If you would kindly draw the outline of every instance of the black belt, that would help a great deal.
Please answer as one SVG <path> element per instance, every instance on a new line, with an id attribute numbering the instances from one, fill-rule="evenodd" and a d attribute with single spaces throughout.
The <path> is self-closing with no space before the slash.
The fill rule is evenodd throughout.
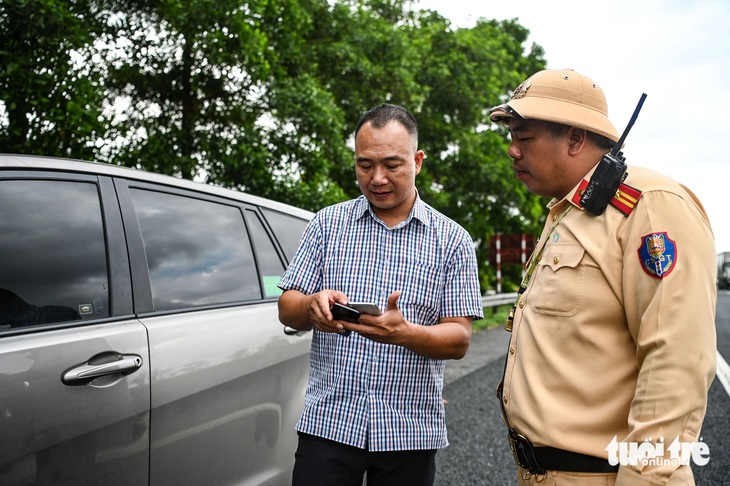
<path id="1" fill-rule="evenodd" d="M 515 462 L 521 467 L 534 475 L 544 475 L 548 470 L 557 471 L 591 473 L 616 473 L 619 469 L 618 465 L 613 466 L 606 459 L 570 451 L 563 450 L 551 447 L 536 447 L 525 437 L 509 425 L 502 401 L 502 383 L 498 384 L 496 392 L 499 398 L 502 411 L 503 419 L 508 428 L 508 438 Z"/>
<path id="2" fill-rule="evenodd" d="M 540 475 L 544 474 L 548 471 L 558 471 L 592 473 L 616 473 L 619 469 L 618 465 L 613 466 L 606 459 L 570 451 L 563 450 L 551 447 L 536 447 L 525 437 L 518 433 L 515 429 L 509 428 L 508 437 L 515 461 L 522 468 L 528 470 L 531 474 Z"/>
<path id="3" fill-rule="evenodd" d="M 534 454 L 539 464 L 548 470 L 577 472 L 594 473 L 618 473 L 619 465 L 612 466 L 606 459 L 569 451 L 548 447 L 535 447 Z"/>

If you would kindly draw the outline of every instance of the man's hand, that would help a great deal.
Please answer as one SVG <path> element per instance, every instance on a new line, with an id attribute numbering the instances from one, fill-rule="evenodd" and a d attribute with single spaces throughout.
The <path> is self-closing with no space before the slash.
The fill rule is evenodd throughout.
<path id="1" fill-rule="evenodd" d="M 331 309 L 335 302 L 345 305 L 348 301 L 347 296 L 342 292 L 328 289 L 315 294 L 309 308 L 310 321 L 322 332 L 331 332 L 344 333 L 346 330 L 344 326 L 344 321 L 334 320 Z"/>
<path id="2" fill-rule="evenodd" d="M 402 291 L 396 291 L 389 295 L 386 309 L 381 316 L 374 316 L 366 314 L 361 314 L 360 320 L 360 324 L 344 323 L 346 328 L 359 333 L 364 337 L 368 338 L 375 341 L 388 344 L 403 345 L 407 339 L 406 335 L 411 325 L 403 316 L 398 307 L 397 303 Z"/>
<path id="3" fill-rule="evenodd" d="M 461 359 L 468 350 L 472 329 L 472 317 L 444 317 L 435 325 L 419 325 L 407 321 L 399 309 L 397 302 L 401 295 L 401 291 L 396 291 L 389 295 L 386 310 L 381 316 L 376 316 L 361 314 L 359 324 L 343 322 L 343 328 L 351 330 L 358 333 L 362 336 L 377 342 L 401 346 L 423 356 L 433 359 Z"/>
<path id="4" fill-rule="evenodd" d="M 311 295 L 307 295 L 297 290 L 287 290 L 280 296 L 278 304 L 280 322 L 285 325 L 298 330 L 310 330 L 315 327 L 324 332 L 337 332 L 341 333 L 345 331 L 342 321 L 334 321 L 331 311 L 331 307 L 336 301 L 346 305 L 348 298 L 344 293 L 336 290 L 327 289 Z"/>

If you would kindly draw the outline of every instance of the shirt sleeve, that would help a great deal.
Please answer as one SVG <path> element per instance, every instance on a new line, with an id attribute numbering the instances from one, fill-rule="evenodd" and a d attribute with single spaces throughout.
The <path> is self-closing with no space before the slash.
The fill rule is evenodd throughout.
<path id="1" fill-rule="evenodd" d="M 716 261 L 713 235 L 704 209 L 689 191 L 685 194 L 666 191 L 654 191 L 644 194 L 631 216 L 625 220 L 625 228 L 620 234 L 624 251 L 623 283 L 626 315 L 630 332 L 635 344 L 638 369 L 638 380 L 629 415 L 629 434 L 623 441 L 640 444 L 646 440 L 656 443 L 663 440 L 666 458 L 670 458 L 669 446 L 676 439 L 685 443 L 698 441 L 707 405 L 707 393 L 715 374 L 716 364 L 715 310 L 717 297 L 715 283 Z M 687 484 L 684 479 L 688 466 L 676 467 L 663 460 L 660 465 L 621 466 L 616 484 L 663 484 L 671 478 L 679 484 Z"/>
<path id="2" fill-rule="evenodd" d="M 456 247 L 447 269 L 446 274 L 445 289 L 441 306 L 440 317 L 451 317 L 470 316 L 476 319 L 483 319 L 483 313 L 476 255 L 472 240 L 468 233 L 462 229 L 459 243 Z"/>
<path id="3" fill-rule="evenodd" d="M 314 294 L 322 289 L 322 251 L 323 245 L 322 214 L 318 213 L 308 224 L 303 234 L 298 248 L 293 259 L 279 281 L 278 287 L 284 290 L 297 290 L 307 295 Z"/>

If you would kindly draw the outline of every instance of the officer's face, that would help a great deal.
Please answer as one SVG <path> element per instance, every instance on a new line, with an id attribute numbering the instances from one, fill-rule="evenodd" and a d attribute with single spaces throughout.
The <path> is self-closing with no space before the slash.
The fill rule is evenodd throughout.
<path id="1" fill-rule="evenodd" d="M 512 140 L 507 153 L 513 160 L 513 169 L 517 178 L 524 184 L 530 192 L 542 196 L 559 199 L 564 197 L 577 183 L 572 175 L 576 168 L 572 166 L 568 153 L 570 133 L 569 129 L 557 135 L 552 126 L 545 122 L 537 120 L 525 120 L 513 119 L 508 122 Z"/>

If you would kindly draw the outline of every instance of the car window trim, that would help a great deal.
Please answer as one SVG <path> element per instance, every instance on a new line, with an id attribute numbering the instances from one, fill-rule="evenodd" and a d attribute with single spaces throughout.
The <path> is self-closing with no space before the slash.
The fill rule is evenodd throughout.
<path id="1" fill-rule="evenodd" d="M 131 283 L 129 276 L 129 263 L 126 246 L 123 240 L 124 232 L 121 222 L 121 214 L 115 192 L 111 191 L 111 178 L 104 176 L 82 172 L 29 169 L 0 170 L 0 180 L 24 180 L 58 182 L 73 182 L 90 183 L 96 186 L 100 204 L 107 268 L 107 280 L 109 287 L 109 317 L 60 323 L 51 323 L 6 330 L 1 334 L 4 336 L 70 328 L 127 319 L 132 316 Z"/>
<path id="2" fill-rule="evenodd" d="M 265 288 L 261 272 L 260 261 L 256 245 L 251 233 L 250 225 L 247 219 L 246 211 L 253 211 L 260 220 L 269 239 L 279 259 L 286 269 L 287 261 L 283 251 L 260 207 L 254 204 L 232 198 L 227 198 L 201 191 L 193 191 L 189 189 L 132 179 L 114 178 L 113 180 L 120 206 L 131 267 L 131 279 L 135 314 L 140 316 L 163 315 L 169 311 L 155 311 L 153 302 L 149 269 L 140 225 L 136 213 L 130 189 L 139 189 L 192 198 L 236 208 L 241 216 L 252 249 L 261 298 L 174 310 L 177 311 L 192 312 L 200 310 L 273 302 L 278 301 L 278 296 L 266 297 Z"/>

